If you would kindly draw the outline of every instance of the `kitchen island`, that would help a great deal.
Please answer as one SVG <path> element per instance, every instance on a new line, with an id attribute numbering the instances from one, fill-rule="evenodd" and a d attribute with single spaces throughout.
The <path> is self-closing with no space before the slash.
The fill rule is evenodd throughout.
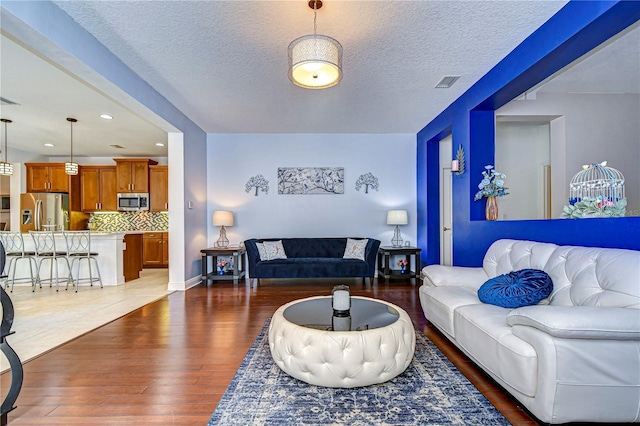
<path id="1" fill-rule="evenodd" d="M 95 232 L 91 232 L 91 251 L 98 254 L 97 259 L 102 280 L 103 286 L 115 286 L 124 284 L 125 280 L 124 273 L 124 257 L 123 255 L 125 248 L 124 238 L 127 232 L 115 232 L 111 233 Z M 22 260 L 17 263 L 16 277 L 29 277 L 29 261 Z M 62 233 L 55 233 L 56 239 L 56 249 L 59 251 L 66 251 L 66 243 Z M 26 251 L 34 251 L 34 241 L 30 234 L 24 232 L 23 237 Z M 82 261 L 80 269 L 80 276 L 84 277 L 88 276 L 87 261 Z M 48 277 L 49 269 L 49 261 L 45 261 L 42 277 Z M 61 275 L 67 273 L 66 266 L 63 262 L 59 262 L 60 272 Z M 31 283 L 16 283 L 16 286 L 25 286 Z M 74 276 L 76 272 L 74 266 Z M 81 282 L 80 287 L 84 286 Z M 84 284 L 85 287 L 90 284 Z"/>

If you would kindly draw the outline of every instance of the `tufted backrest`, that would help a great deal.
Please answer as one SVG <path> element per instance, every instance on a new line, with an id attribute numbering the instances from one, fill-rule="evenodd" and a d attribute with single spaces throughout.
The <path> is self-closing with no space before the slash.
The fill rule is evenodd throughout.
<path id="1" fill-rule="evenodd" d="M 286 254 L 288 258 L 342 258 L 346 249 L 347 238 L 279 238 L 275 239 L 260 239 L 256 242 L 273 241 L 281 240 Z M 374 247 L 376 239 L 369 239 L 365 253 L 365 258 L 372 248 L 377 252 L 378 247 Z M 358 238 L 353 239 L 362 239 Z"/>
<path id="2" fill-rule="evenodd" d="M 571 246 L 558 246 L 554 244 L 520 240 L 501 239 L 494 242 L 486 252 L 483 262 L 483 268 L 490 278 L 513 271 L 531 268 L 545 271 L 552 279 L 554 288 L 550 297 L 546 300 L 550 305 L 611 307 L 640 309 L 640 251 L 606 248 L 598 248 Z"/>
<path id="3" fill-rule="evenodd" d="M 283 238 L 282 242 L 288 257 L 295 258 L 329 258 L 342 257 L 345 251 L 347 238 Z"/>
<path id="4" fill-rule="evenodd" d="M 554 252 L 544 269 L 552 278 L 554 285 L 554 289 L 550 299 L 550 305 L 572 306 L 610 307 L 640 309 L 640 251 L 619 249 L 566 246 L 560 246 Z"/>
<path id="5" fill-rule="evenodd" d="M 489 248 L 484 256 L 483 267 L 489 278 L 515 271 L 523 269 L 535 269 L 544 270 L 544 267 L 554 251 L 558 246 L 554 244 L 522 240 L 501 239 L 494 242 Z"/>

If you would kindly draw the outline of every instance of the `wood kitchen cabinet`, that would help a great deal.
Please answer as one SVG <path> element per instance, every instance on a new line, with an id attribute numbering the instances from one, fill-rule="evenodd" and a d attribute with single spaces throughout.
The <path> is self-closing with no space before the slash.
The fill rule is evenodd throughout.
<path id="1" fill-rule="evenodd" d="M 168 232 L 145 232 L 142 240 L 143 248 L 143 267 L 162 268 L 168 267 L 168 245 L 169 241 Z"/>
<path id="2" fill-rule="evenodd" d="M 159 165 L 149 165 L 150 191 L 150 211 L 168 211 L 168 167 Z"/>
<path id="3" fill-rule="evenodd" d="M 83 212 L 117 211 L 116 166 L 80 166 L 81 197 L 81 208 Z"/>
<path id="4" fill-rule="evenodd" d="M 143 266 L 142 255 L 143 250 L 142 245 L 143 239 L 141 234 L 126 234 L 124 237 L 125 249 L 123 253 L 123 269 L 125 281 L 130 281 L 139 278 Z"/>
<path id="5" fill-rule="evenodd" d="M 70 189 L 70 182 L 71 176 L 66 174 L 64 163 L 25 163 L 26 169 L 26 182 L 27 192 L 31 193 L 44 192 L 69 193 Z"/>
<path id="6" fill-rule="evenodd" d="M 149 193 L 149 166 L 158 164 L 155 160 L 135 158 L 118 158 L 113 160 L 116 162 L 116 171 L 117 175 L 116 180 L 118 193 Z"/>

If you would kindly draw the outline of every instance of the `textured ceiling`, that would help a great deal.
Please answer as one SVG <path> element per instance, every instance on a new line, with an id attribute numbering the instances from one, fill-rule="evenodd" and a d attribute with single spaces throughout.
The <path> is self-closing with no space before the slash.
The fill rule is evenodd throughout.
<path id="1" fill-rule="evenodd" d="M 56 3 L 132 69 L 207 132 L 280 133 L 416 133 L 539 26 L 564 5 L 562 1 L 326 1 L 317 14 L 318 32 L 336 38 L 344 46 L 344 78 L 337 87 L 319 91 L 304 90 L 289 82 L 287 74 L 287 46 L 295 38 L 313 32 L 313 13 L 305 1 L 65 1 Z M 461 75 L 460 80 L 450 89 L 433 88 L 443 75 Z"/>
<path id="2" fill-rule="evenodd" d="M 295 38 L 313 32 L 313 14 L 305 0 L 283 1 L 55 1 L 63 10 L 206 132 L 265 133 L 416 133 L 456 99 L 524 39 L 563 6 L 567 1 L 500 1 L 326 1 L 317 18 L 318 33 L 335 37 L 344 47 L 344 77 L 338 86 L 317 91 L 298 88 L 287 79 L 287 45 Z M 16 121 L 9 130 L 11 146 L 50 155 L 65 155 L 42 150 L 42 143 L 49 140 L 65 142 L 69 131 L 65 118 L 75 114 L 80 121 L 74 129 L 74 144 L 77 155 L 104 156 L 163 156 L 167 150 L 154 147 L 154 142 L 166 139 L 166 132 L 144 119 L 144 114 L 125 107 L 118 94 L 96 92 L 89 83 L 58 64 L 45 63 L 37 53 L 23 52 L 2 37 L 2 51 L 0 95 L 19 102 L 22 106 L 2 106 L 1 114 Z M 637 25 L 623 36 L 537 90 L 552 91 L 639 93 L 640 37 Z M 462 76 L 451 89 L 435 89 L 435 85 L 445 74 Z M 94 118 L 98 112 L 110 111 L 117 118 L 109 123 Z M 115 143 L 126 146 L 126 150 L 115 150 L 108 146 Z"/>

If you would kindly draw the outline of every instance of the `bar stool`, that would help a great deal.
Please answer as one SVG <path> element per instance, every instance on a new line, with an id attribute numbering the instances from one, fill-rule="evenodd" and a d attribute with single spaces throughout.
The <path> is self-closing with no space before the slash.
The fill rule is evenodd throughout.
<path id="1" fill-rule="evenodd" d="M 43 281 L 50 283 L 50 288 L 55 281 L 56 287 L 56 291 L 59 291 L 60 274 L 59 271 L 59 262 L 66 264 L 68 275 L 66 276 L 67 288 L 71 279 L 71 270 L 66 251 L 57 250 L 56 245 L 56 239 L 53 231 L 29 231 L 34 241 L 36 259 L 38 260 L 38 278 L 41 286 Z M 49 274 L 49 278 L 44 279 L 41 277 L 42 269 L 42 264 L 45 260 L 50 262 Z M 55 269 L 55 278 L 54 276 Z"/>
<path id="2" fill-rule="evenodd" d="M 38 267 L 35 256 L 35 252 L 31 251 L 25 251 L 22 233 L 14 231 L 0 231 L 0 241 L 4 247 L 8 261 L 5 265 L 6 269 L 5 288 L 11 285 L 10 291 L 13 292 L 15 282 L 31 282 L 33 292 L 36 286 L 39 281 Z M 15 277 L 18 262 L 26 259 L 29 263 L 30 277 Z M 34 267 L 36 272 L 34 277 Z"/>
<path id="3" fill-rule="evenodd" d="M 75 279 L 72 272 L 71 273 L 71 279 L 75 286 L 75 291 L 78 291 L 79 281 L 88 282 L 92 287 L 94 282 L 99 282 L 101 288 L 103 287 L 97 259 L 98 253 L 91 252 L 91 231 L 63 231 L 67 246 L 68 259 L 71 259 L 71 271 L 77 261 L 77 271 Z M 80 264 L 82 260 L 87 260 L 88 277 L 80 278 Z M 95 266 L 95 270 L 97 277 L 93 276 L 91 265 L 92 260 Z"/>

